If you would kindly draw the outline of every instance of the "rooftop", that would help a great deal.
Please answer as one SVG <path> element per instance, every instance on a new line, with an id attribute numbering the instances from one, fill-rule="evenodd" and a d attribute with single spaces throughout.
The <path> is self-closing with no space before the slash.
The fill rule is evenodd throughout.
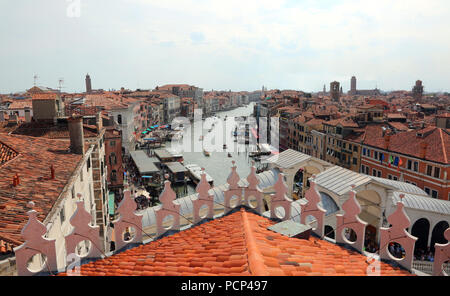
<path id="1" fill-rule="evenodd" d="M 90 276 L 210 276 L 214 275 L 225 276 L 265 275 L 270 276 L 300 276 L 304 275 L 321 276 L 335 276 L 339 275 L 356 276 L 367 275 L 368 259 L 364 255 L 329 242 L 312 236 L 307 240 L 288 237 L 266 229 L 276 223 L 268 219 L 242 209 L 241 210 L 203 224 L 188 229 L 152 242 L 82 266 L 80 271 L 81 275 Z M 380 266 L 381 275 L 411 275 L 410 273 L 381 261 Z"/>
<path id="2" fill-rule="evenodd" d="M 3 153 L 13 150 L 12 154 L 0 165 L 0 240 L 12 243 L 16 246 L 22 243 L 21 230 L 28 220 L 26 213 L 29 209 L 26 204 L 32 200 L 35 204 L 35 209 L 38 213 L 38 218 L 43 221 L 58 198 L 80 160 L 82 156 L 67 152 L 70 145 L 69 141 L 61 140 L 55 140 L 15 135 L 0 134 L 0 146 Z M 12 180 L 17 173 L 20 179 L 20 185 L 12 187 Z M 55 171 L 55 180 L 50 179 L 51 173 L 49 168 L 53 164 Z"/>

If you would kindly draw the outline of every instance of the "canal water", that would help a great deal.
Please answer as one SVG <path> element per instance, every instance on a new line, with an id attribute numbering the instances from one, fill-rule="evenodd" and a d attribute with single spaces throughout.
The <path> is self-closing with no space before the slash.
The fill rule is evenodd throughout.
<path id="1" fill-rule="evenodd" d="M 246 145 L 243 143 L 235 142 L 236 137 L 233 134 L 238 118 L 244 116 L 252 116 L 254 103 L 250 103 L 249 105 L 228 111 L 218 112 L 214 116 L 202 121 L 200 120 L 195 122 L 183 132 L 183 142 L 174 143 L 170 142 L 166 143 L 166 148 L 171 149 L 183 155 L 184 165 L 191 164 L 196 164 L 203 168 L 214 180 L 214 186 L 225 184 L 231 171 L 232 161 L 236 162 L 238 175 L 242 178 L 247 177 L 250 172 L 252 160 L 248 155 L 249 150 L 253 150 L 252 145 Z M 178 192 L 179 197 L 195 193 L 195 184 L 188 184 L 186 191 L 183 185 L 177 186 L 173 189 Z M 209 151 L 210 157 L 204 154 L 203 150 Z M 201 135 L 205 138 L 203 140 L 199 139 Z M 224 150 L 223 144 L 226 144 L 226 149 Z"/>

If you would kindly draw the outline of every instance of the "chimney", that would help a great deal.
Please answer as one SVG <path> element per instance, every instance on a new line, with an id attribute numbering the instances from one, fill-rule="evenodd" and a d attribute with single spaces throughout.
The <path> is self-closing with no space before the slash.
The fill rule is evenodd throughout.
<path id="1" fill-rule="evenodd" d="M 83 117 L 78 115 L 73 115 L 72 117 L 68 118 L 68 122 L 70 141 L 70 147 L 72 153 L 84 155 L 85 151 L 84 144 L 83 121 Z"/>
<path id="2" fill-rule="evenodd" d="M 391 135 L 387 134 L 384 136 L 385 143 L 384 148 L 387 150 L 389 148 L 390 140 Z"/>
<path id="3" fill-rule="evenodd" d="M 31 111 L 29 107 L 27 107 L 24 109 L 25 115 L 25 122 L 29 123 L 30 121 L 31 123 Z"/>
<path id="4" fill-rule="evenodd" d="M 96 115 L 96 124 L 98 132 L 99 134 L 100 132 L 103 127 L 103 120 L 101 114 L 101 112 L 98 112 Z"/>
<path id="5" fill-rule="evenodd" d="M 55 170 L 53 164 L 50 166 L 51 175 L 51 179 L 54 180 L 55 178 Z"/>
<path id="6" fill-rule="evenodd" d="M 428 143 L 424 141 L 420 143 L 420 158 L 423 159 L 424 159 L 426 155 L 426 151 L 428 146 Z"/>

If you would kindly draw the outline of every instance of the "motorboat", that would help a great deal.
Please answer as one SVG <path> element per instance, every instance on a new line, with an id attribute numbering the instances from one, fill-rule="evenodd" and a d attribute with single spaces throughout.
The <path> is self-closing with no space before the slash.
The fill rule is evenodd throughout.
<path id="1" fill-rule="evenodd" d="M 209 157 L 210 156 L 210 152 L 209 152 L 204 149 L 203 152 L 205 156 Z"/>

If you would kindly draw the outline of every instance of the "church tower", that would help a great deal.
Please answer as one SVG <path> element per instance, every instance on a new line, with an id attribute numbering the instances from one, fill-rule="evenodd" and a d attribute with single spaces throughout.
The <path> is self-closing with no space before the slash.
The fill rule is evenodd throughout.
<path id="1" fill-rule="evenodd" d="M 86 76 L 86 93 L 90 93 L 92 92 L 91 79 L 88 73 Z"/>

